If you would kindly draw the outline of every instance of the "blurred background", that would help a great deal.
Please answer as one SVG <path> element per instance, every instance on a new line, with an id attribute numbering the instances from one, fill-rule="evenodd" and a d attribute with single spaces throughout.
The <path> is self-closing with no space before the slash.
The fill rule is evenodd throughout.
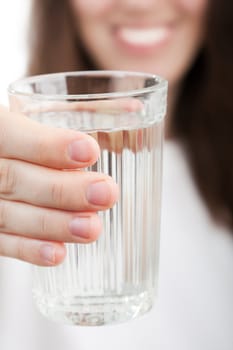
<path id="1" fill-rule="evenodd" d="M 29 13 L 31 0 L 9 0 L 5 1 L 0 1 L 0 43 L 1 47 L 0 52 L 0 104 L 8 104 L 6 89 L 10 82 L 19 78 L 24 74 L 27 61 L 27 44 L 26 35 L 28 22 L 27 20 Z"/>

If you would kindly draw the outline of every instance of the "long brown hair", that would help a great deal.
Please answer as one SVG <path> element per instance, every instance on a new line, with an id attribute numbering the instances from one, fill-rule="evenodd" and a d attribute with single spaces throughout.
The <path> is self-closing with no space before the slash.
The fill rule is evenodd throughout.
<path id="1" fill-rule="evenodd" d="M 173 117 L 171 122 L 173 135 L 182 142 L 186 149 L 197 185 L 211 213 L 216 220 L 225 224 L 233 230 L 233 111 L 233 99 L 232 95 L 233 75 L 233 2 L 229 0 L 212 0 L 210 6 L 207 17 L 206 36 L 205 45 L 184 80 L 181 93 L 178 99 Z M 52 73 L 62 71 L 71 71 L 85 69 L 97 69 L 85 51 L 75 29 L 68 1 L 57 0 L 55 5 L 54 0 L 36 0 L 34 4 L 31 29 L 31 47 L 28 74 Z"/>

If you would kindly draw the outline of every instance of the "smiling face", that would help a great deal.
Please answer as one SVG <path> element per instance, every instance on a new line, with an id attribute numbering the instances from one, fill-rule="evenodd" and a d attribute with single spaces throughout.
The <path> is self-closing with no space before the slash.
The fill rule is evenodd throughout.
<path id="1" fill-rule="evenodd" d="M 112 69 L 136 71 L 141 71 L 160 75 L 168 79 L 170 86 L 177 84 L 182 78 L 192 63 L 203 43 L 205 14 L 207 6 L 207 0 L 103 0 L 70 0 L 74 13 L 77 18 L 77 30 L 87 51 L 100 69 Z"/>

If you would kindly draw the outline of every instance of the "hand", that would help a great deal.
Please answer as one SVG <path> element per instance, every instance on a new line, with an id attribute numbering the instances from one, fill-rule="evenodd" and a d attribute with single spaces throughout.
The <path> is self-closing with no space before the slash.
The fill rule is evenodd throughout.
<path id="1" fill-rule="evenodd" d="M 23 115 L 9 112 L 4 108 L 0 106 L 0 255 L 15 258 L 39 265 L 52 266 L 61 263 L 65 256 L 65 249 L 64 242 L 88 243 L 97 239 L 102 228 L 100 220 L 96 212 L 100 210 L 105 210 L 113 206 L 118 196 L 118 188 L 112 179 L 106 175 L 94 172 L 86 172 L 79 170 L 95 163 L 99 155 L 99 146 L 93 138 L 77 131 L 52 128 L 39 124 Z"/>

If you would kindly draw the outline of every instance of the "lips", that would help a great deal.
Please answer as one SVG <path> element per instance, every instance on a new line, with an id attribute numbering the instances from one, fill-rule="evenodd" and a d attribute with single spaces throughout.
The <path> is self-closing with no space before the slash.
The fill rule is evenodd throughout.
<path id="1" fill-rule="evenodd" d="M 171 34 L 171 27 L 163 25 L 165 26 L 147 27 L 138 28 L 136 27 L 118 27 L 115 32 L 116 38 L 119 43 L 120 44 L 125 47 L 125 49 L 144 52 L 161 46 L 166 43 L 169 38 Z"/>

